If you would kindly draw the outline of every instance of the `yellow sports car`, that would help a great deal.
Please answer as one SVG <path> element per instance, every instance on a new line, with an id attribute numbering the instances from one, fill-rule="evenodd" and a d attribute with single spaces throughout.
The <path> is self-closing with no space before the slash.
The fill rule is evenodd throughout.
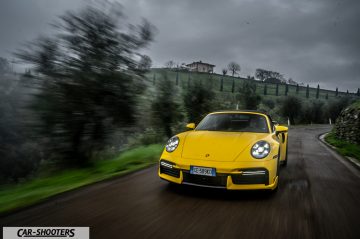
<path id="1" fill-rule="evenodd" d="M 176 135 L 169 139 L 161 156 L 159 163 L 159 168 L 158 173 L 161 178 L 173 183 L 184 184 L 208 187 L 223 188 L 231 190 L 254 189 L 266 189 L 273 190 L 277 188 L 279 177 L 279 168 L 280 164 L 286 165 L 287 161 L 287 154 L 288 128 L 274 123 L 269 115 L 260 112 L 246 111 L 227 111 L 225 112 L 216 112 L 208 114 L 195 129 L 195 124 L 191 123 L 186 126 L 191 130 Z"/>

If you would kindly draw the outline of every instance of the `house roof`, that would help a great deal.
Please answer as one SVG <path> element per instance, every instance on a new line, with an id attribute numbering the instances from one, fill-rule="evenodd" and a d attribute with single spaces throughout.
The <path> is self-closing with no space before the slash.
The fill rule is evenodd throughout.
<path id="1" fill-rule="evenodd" d="M 215 65 L 207 63 L 205 63 L 201 61 L 196 61 L 198 62 L 193 62 L 189 64 L 186 64 L 186 66 L 189 66 L 193 64 L 200 64 L 207 65 L 213 67 L 215 67 Z"/>

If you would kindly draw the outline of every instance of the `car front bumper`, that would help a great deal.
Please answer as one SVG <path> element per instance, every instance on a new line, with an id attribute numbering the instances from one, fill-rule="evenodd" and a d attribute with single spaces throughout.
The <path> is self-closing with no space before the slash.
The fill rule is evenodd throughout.
<path id="1" fill-rule="evenodd" d="M 182 164 L 177 164 L 169 160 L 161 159 L 159 165 L 158 173 L 160 178 L 169 181 L 173 183 L 215 188 L 222 188 L 230 190 L 237 190 L 276 189 L 278 181 L 277 170 L 278 170 L 277 159 L 258 162 L 212 162 L 210 165 L 208 161 L 198 160 L 194 162 L 191 162 L 191 165 L 216 168 L 216 176 L 206 176 L 190 174 L 190 162 L 186 162 L 186 160 L 182 160 Z"/>

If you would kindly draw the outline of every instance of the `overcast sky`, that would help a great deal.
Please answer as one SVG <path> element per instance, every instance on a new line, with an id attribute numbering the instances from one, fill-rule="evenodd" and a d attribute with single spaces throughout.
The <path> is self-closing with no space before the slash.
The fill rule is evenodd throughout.
<path id="1" fill-rule="evenodd" d="M 214 70 L 219 73 L 231 61 L 237 61 L 241 66 L 241 76 L 254 75 L 255 69 L 260 68 L 277 71 L 298 82 L 308 83 L 314 87 L 319 83 L 322 88 L 333 89 L 337 87 L 345 92 L 348 88 L 353 93 L 360 85 L 360 0 L 199 0 L 118 0 L 123 6 L 130 22 L 140 22 L 143 16 L 156 26 L 158 30 L 155 40 L 145 52 L 153 59 L 154 66 L 163 66 L 166 61 L 171 60 L 181 63 L 188 63 L 199 60 L 217 65 Z M 12 59 L 11 52 L 21 47 L 21 43 L 34 39 L 40 34 L 45 35 L 51 33 L 51 28 L 48 23 L 52 22 L 66 10 L 77 9 L 85 5 L 90 0 L 0 0 L 0 56 Z"/>

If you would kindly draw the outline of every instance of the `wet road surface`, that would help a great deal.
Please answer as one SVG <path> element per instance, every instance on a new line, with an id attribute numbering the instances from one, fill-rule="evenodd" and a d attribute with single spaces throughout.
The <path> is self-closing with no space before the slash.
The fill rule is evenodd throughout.
<path id="1" fill-rule="evenodd" d="M 321 133 L 329 131 L 329 126 L 305 126 L 291 129 L 289 133 L 289 151 L 287 167 L 281 168 L 279 190 L 275 194 L 253 191 L 243 191 L 237 192 L 185 186 L 172 186 L 157 177 L 157 168 L 153 167 L 121 178 L 101 183 L 71 192 L 37 206 L 0 218 L 0 226 L 90 226 L 90 238 L 356 238 L 360 238 L 360 179 L 358 169 L 352 170 L 335 158 L 331 152 L 317 140 L 317 136 Z"/>

